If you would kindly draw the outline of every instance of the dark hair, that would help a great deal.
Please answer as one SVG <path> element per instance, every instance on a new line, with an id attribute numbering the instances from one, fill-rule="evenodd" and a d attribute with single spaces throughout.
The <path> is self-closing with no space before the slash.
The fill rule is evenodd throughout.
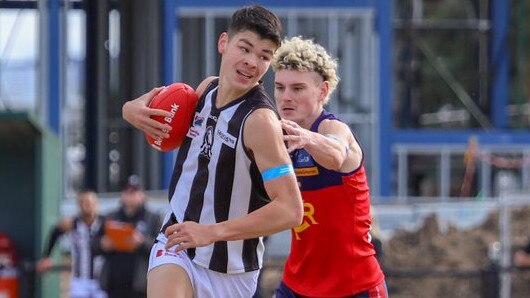
<path id="1" fill-rule="evenodd" d="M 143 191 L 143 187 L 141 179 L 138 175 L 130 175 L 122 188 L 122 191 L 125 192 Z"/>
<path id="2" fill-rule="evenodd" d="M 271 40 L 278 46 L 280 46 L 282 37 L 282 28 L 280 20 L 274 13 L 262 6 L 258 5 L 250 5 L 237 10 L 233 14 L 228 28 L 228 32 L 230 36 L 239 32 L 247 30 L 257 33 L 262 38 Z"/>

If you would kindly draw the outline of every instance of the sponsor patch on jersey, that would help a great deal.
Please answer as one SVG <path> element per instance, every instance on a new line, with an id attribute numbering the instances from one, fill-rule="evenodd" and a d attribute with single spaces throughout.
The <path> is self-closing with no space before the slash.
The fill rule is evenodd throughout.
<path id="1" fill-rule="evenodd" d="M 165 250 L 164 255 L 167 256 L 178 257 L 178 254 L 173 251 L 167 250 Z"/>
<path id="2" fill-rule="evenodd" d="M 204 121 L 204 117 L 197 113 L 196 113 L 194 117 L 194 119 L 192 125 L 188 131 L 187 136 L 188 137 L 193 138 L 197 137 L 200 133 L 200 128 L 201 128 Z"/>
<path id="3" fill-rule="evenodd" d="M 314 167 L 298 168 L 295 169 L 295 173 L 297 177 L 298 177 L 317 176 L 319 173 L 319 171 L 317 167 L 315 165 Z"/>
<path id="4" fill-rule="evenodd" d="M 167 256 L 178 257 L 178 254 L 172 251 L 164 249 L 158 249 L 156 253 L 156 257 Z"/>
<path id="5" fill-rule="evenodd" d="M 192 126 L 202 126 L 202 124 L 204 121 L 204 117 L 197 113 L 196 114 L 194 118 Z"/>
<path id="6" fill-rule="evenodd" d="M 237 139 L 228 133 L 228 132 L 217 129 L 216 136 L 218 138 L 226 145 L 232 148 L 235 148 L 236 143 Z"/>

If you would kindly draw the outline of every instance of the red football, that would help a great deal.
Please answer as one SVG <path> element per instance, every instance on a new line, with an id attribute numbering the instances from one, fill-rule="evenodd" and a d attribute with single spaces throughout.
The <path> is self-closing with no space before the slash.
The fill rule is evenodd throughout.
<path id="1" fill-rule="evenodd" d="M 185 138 L 196 110 L 195 109 L 197 104 L 198 98 L 193 88 L 184 83 L 174 83 L 166 87 L 151 100 L 149 107 L 158 109 L 162 109 L 171 112 L 172 116 L 168 117 L 154 116 L 151 118 L 163 123 L 169 124 L 172 128 L 169 132 L 169 138 L 153 138 L 146 134 L 146 139 L 151 146 L 160 151 L 170 151 L 179 147 Z"/>

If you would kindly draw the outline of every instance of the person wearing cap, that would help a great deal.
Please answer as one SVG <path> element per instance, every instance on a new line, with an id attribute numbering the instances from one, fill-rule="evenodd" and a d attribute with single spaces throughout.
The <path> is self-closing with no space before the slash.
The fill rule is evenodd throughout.
<path id="1" fill-rule="evenodd" d="M 161 219 L 159 215 L 148 210 L 145 203 L 146 196 L 140 180 L 138 176 L 132 175 L 127 181 L 121 192 L 120 201 L 120 207 L 115 211 L 110 213 L 105 224 L 105 232 L 100 238 L 95 240 L 93 247 L 95 251 L 100 252 L 105 259 L 100 278 L 102 288 L 107 291 L 109 298 L 115 298 L 126 297 L 130 298 L 139 297 L 145 297 L 147 284 L 145 275 L 147 271 L 149 254 L 152 244 L 159 231 L 161 224 Z"/>

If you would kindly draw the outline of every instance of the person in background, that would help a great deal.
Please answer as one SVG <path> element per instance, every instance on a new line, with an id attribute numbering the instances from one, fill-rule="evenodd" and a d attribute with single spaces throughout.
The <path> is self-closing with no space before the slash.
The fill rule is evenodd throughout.
<path id="1" fill-rule="evenodd" d="M 63 219 L 55 226 L 51 232 L 42 258 L 36 263 L 36 272 L 43 273 L 48 271 L 55 265 L 51 256 L 51 253 L 57 242 L 63 234 L 68 233 L 70 237 L 71 269 L 71 278 L 69 288 L 69 297 L 74 298 L 102 298 L 106 297 L 105 292 L 101 290 L 98 279 L 102 263 L 102 257 L 94 254 L 91 248 L 91 241 L 103 234 L 104 221 L 104 217 L 98 214 L 98 197 L 95 192 L 87 190 L 79 192 L 77 197 L 77 201 L 79 212 L 76 216 Z"/>
<path id="2" fill-rule="evenodd" d="M 284 41 L 273 57 L 272 66 L 275 73 L 275 84 L 274 95 L 282 121 L 282 127 L 285 132 L 284 140 L 287 144 L 301 191 L 304 204 L 304 219 L 302 224 L 292 230 L 291 250 L 285 263 L 283 279 L 275 294 L 276 298 L 313 297 L 387 297 L 385 278 L 378 262 L 370 234 L 371 225 L 370 194 L 363 162 L 363 151 L 349 127 L 333 114 L 325 110 L 324 106 L 338 84 L 337 63 L 321 46 L 308 39 L 294 37 Z"/>
<path id="3" fill-rule="evenodd" d="M 524 248 L 518 249 L 515 253 L 513 261 L 514 265 L 518 267 L 530 267 L 530 241 L 528 241 L 528 242 Z"/>
<path id="4" fill-rule="evenodd" d="M 166 215 L 163 228 L 152 250 L 148 283 L 148 293 L 151 298 L 160 297 L 252 297 L 256 290 L 258 276 L 263 264 L 264 246 L 262 237 L 299 225 L 302 219 L 302 202 L 290 158 L 283 142 L 280 120 L 273 101 L 265 91 L 261 83 L 262 78 L 269 68 L 272 56 L 281 42 L 281 24 L 279 18 L 269 10 L 259 5 L 250 5 L 236 10 L 233 14 L 227 31 L 221 33 L 217 41 L 217 49 L 222 58 L 218 77 L 208 77 L 195 89 L 199 99 L 193 122 L 183 143 L 177 151 L 172 180 L 169 189 L 170 208 Z M 160 91 L 156 89 L 134 100 L 125 103 L 123 107 L 123 117 L 134 126 L 157 137 L 166 137 L 161 124 L 151 126 L 148 115 L 156 112 L 166 116 L 162 111 L 148 108 L 148 102 Z"/>
<path id="5" fill-rule="evenodd" d="M 105 224 L 105 233 L 94 241 L 94 250 L 104 256 L 104 262 L 101 277 L 101 285 L 107 291 L 109 298 L 133 298 L 146 297 L 146 274 L 150 249 L 161 226 L 161 217 L 157 214 L 150 211 L 146 208 L 146 195 L 138 176 L 132 174 L 121 192 L 119 209 L 109 214 Z"/>

